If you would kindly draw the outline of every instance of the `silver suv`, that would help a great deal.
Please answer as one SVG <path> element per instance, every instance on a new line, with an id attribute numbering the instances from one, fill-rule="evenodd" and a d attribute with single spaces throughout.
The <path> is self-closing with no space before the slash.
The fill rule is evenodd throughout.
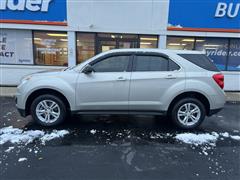
<path id="1" fill-rule="evenodd" d="M 112 50 L 98 55 L 74 67 L 68 68 L 61 71 L 47 72 L 34 74 L 24 77 L 17 89 L 16 100 L 17 108 L 22 116 L 32 115 L 33 119 L 38 123 L 45 126 L 57 125 L 64 121 L 68 114 L 136 114 L 167 115 L 175 125 L 181 128 L 188 129 L 194 128 L 200 125 L 206 116 L 210 116 L 222 109 L 225 103 L 225 95 L 223 90 L 224 82 L 224 77 L 207 56 L 200 52 L 192 51 L 178 51 L 154 49 L 126 49 L 122 50 Z"/>

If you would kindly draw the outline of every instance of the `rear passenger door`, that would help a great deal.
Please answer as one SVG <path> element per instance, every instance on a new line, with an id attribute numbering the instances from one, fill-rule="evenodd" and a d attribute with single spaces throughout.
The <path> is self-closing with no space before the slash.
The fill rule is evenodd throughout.
<path id="1" fill-rule="evenodd" d="M 161 54 L 155 53 L 147 54 L 143 53 L 141 54 L 137 54 L 134 56 L 132 72 L 131 78 L 129 100 L 129 111 L 161 111 L 167 109 L 163 106 L 165 106 L 164 99 L 167 98 L 168 90 L 178 82 L 185 79 L 185 74 L 180 67 L 180 66 L 166 56 Z"/>

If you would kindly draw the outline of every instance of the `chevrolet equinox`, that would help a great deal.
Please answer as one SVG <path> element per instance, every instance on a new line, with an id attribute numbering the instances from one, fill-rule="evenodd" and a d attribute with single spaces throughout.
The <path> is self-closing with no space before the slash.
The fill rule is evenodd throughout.
<path id="1" fill-rule="evenodd" d="M 60 124 L 65 120 L 68 114 L 135 114 L 166 115 L 178 128 L 189 129 L 195 128 L 200 125 L 206 116 L 210 116 L 222 109 L 225 103 L 225 95 L 223 90 L 224 84 L 224 76 L 203 52 L 153 49 L 123 49 L 121 50 L 113 50 L 102 53 L 76 66 L 56 71 L 38 73 L 26 76 L 22 79 L 20 84 L 17 89 L 16 98 L 16 105 L 21 115 L 25 117 L 30 114 L 36 122 L 44 126 L 51 126 Z"/>

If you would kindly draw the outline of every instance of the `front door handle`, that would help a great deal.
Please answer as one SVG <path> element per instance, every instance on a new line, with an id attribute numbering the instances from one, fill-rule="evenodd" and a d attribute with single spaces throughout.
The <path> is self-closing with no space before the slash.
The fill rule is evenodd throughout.
<path id="1" fill-rule="evenodd" d="M 176 79 L 178 77 L 174 76 L 176 75 L 170 74 L 166 76 L 165 79 Z"/>
<path id="2" fill-rule="evenodd" d="M 126 78 L 122 77 L 118 77 L 117 80 L 118 81 L 126 81 Z"/>

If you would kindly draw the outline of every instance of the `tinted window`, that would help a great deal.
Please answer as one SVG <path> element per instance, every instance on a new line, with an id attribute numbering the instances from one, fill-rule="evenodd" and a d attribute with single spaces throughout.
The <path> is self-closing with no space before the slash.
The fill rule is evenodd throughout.
<path id="1" fill-rule="evenodd" d="M 169 71 L 179 70 L 180 68 L 180 66 L 176 64 L 176 63 L 171 60 L 169 60 Z"/>
<path id="2" fill-rule="evenodd" d="M 127 71 L 128 66 L 129 62 L 129 56 L 111 56 L 113 57 L 109 57 L 93 65 L 94 70 L 97 72 L 122 72 Z"/>
<path id="3" fill-rule="evenodd" d="M 182 57 L 187 60 L 204 69 L 211 71 L 219 71 L 218 69 L 211 60 L 212 59 L 209 59 L 206 55 L 202 54 L 178 54 Z"/>
<path id="4" fill-rule="evenodd" d="M 167 71 L 168 69 L 168 59 L 164 58 L 165 57 L 155 56 L 137 56 L 134 62 L 133 69 L 135 71 Z"/>

